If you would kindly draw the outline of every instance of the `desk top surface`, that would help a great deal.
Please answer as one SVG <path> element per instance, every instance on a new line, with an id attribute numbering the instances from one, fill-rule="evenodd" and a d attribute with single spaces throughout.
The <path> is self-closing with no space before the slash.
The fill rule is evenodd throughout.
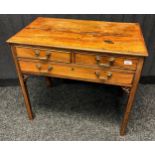
<path id="1" fill-rule="evenodd" d="M 50 47 L 63 48 L 81 50 L 98 52 L 105 53 L 120 54 L 138 56 L 147 56 L 148 54 L 140 27 L 138 23 L 131 23 L 109 22 L 100 21 L 78 20 L 69 19 L 51 18 L 47 18 L 39 17 L 12 37 L 6 42 L 11 43 L 27 45 L 33 45 Z"/>

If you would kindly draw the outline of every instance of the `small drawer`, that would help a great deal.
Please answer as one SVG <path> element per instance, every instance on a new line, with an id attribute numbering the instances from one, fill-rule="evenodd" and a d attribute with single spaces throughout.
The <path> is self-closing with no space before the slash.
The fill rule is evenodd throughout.
<path id="1" fill-rule="evenodd" d="M 104 83 L 116 85 L 127 86 L 131 86 L 134 74 L 133 73 L 118 71 L 120 70 L 116 70 L 98 69 L 89 68 L 66 65 L 56 64 L 44 62 L 33 62 L 20 60 L 19 62 L 22 73 L 23 72 L 35 74 L 44 75 L 49 75 L 57 77 L 67 78 L 80 80 L 96 82 L 100 83 Z"/>
<path id="2" fill-rule="evenodd" d="M 92 65 L 100 67 L 114 68 L 127 69 L 132 70 L 136 70 L 136 65 L 137 67 L 138 60 L 133 58 L 120 56 L 121 57 L 110 55 L 112 56 L 108 55 L 96 55 L 86 54 L 76 53 L 75 56 L 75 63 L 78 64 L 84 65 L 88 65 L 92 66 Z"/>
<path id="3" fill-rule="evenodd" d="M 70 52 L 67 52 L 62 50 L 62 51 L 50 49 L 43 49 L 37 48 L 21 47 L 16 47 L 16 51 L 17 57 L 21 58 L 25 58 L 36 59 L 49 61 L 58 62 L 70 63 Z"/>

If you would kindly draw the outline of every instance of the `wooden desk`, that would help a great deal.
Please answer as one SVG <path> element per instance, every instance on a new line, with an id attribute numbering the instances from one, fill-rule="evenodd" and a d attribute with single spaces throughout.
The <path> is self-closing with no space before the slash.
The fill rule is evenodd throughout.
<path id="1" fill-rule="evenodd" d="M 124 136 L 127 125 L 129 116 L 132 106 L 137 87 L 139 81 L 144 60 L 144 57 L 148 56 L 144 41 L 139 24 L 137 23 L 123 23 L 111 22 L 95 21 L 79 20 L 47 18 L 43 18 L 39 17 L 34 21 L 8 40 L 7 42 L 11 45 L 12 52 L 16 67 L 25 102 L 26 108 L 28 113 L 29 119 L 33 119 L 32 112 L 25 81 L 25 74 L 40 75 L 40 76 L 64 78 L 71 79 L 94 82 L 105 84 L 116 85 L 120 86 L 125 90 L 129 92 L 128 100 L 122 123 L 120 130 L 120 134 Z"/>

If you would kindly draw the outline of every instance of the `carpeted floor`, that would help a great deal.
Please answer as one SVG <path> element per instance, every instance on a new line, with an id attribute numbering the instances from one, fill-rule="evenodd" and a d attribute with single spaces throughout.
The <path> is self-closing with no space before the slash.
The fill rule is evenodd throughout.
<path id="1" fill-rule="evenodd" d="M 49 89 L 46 85 L 44 78 L 32 78 L 28 80 L 28 86 L 30 93 L 30 97 L 32 104 L 33 111 L 35 114 L 35 119 L 32 121 L 28 120 L 22 95 L 18 86 L 6 87 L 0 87 L 0 140 L 76 140 L 115 140 L 155 140 L 155 85 L 139 85 L 135 102 L 128 126 L 127 135 L 123 137 L 119 136 L 119 129 L 120 123 L 123 113 L 123 107 L 125 107 L 126 101 L 125 93 L 121 98 L 120 88 L 118 87 L 97 84 L 56 79 L 53 80 L 53 86 Z"/>

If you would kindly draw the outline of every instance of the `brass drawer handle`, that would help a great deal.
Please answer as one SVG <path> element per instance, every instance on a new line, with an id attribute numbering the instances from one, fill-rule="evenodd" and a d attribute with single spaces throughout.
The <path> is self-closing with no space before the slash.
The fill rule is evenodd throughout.
<path id="1" fill-rule="evenodd" d="M 109 61 L 111 64 L 115 62 L 115 58 L 114 57 L 110 57 L 112 58 L 109 58 Z"/>
<path id="2" fill-rule="evenodd" d="M 53 67 L 52 66 L 48 66 L 48 71 L 54 70 L 53 69 Z"/>
<path id="3" fill-rule="evenodd" d="M 50 58 L 52 53 L 50 51 L 46 51 L 46 58 Z"/>
<path id="4" fill-rule="evenodd" d="M 39 70 L 41 70 L 42 67 L 41 64 L 36 64 L 36 68 Z"/>
<path id="5" fill-rule="evenodd" d="M 101 62 L 101 57 L 100 56 L 96 56 L 96 60 L 98 65 L 101 67 L 111 67 L 109 66 L 113 65 L 114 61 L 115 63 L 115 58 L 114 57 L 110 57 L 108 61 L 108 63 L 101 63 L 100 60 Z"/>
<path id="6" fill-rule="evenodd" d="M 99 62 L 100 62 L 101 57 L 98 55 L 96 57 L 96 61 Z"/>
<path id="7" fill-rule="evenodd" d="M 107 72 L 106 76 L 104 77 L 100 75 L 100 71 L 96 71 L 95 73 L 97 77 L 101 80 L 106 81 L 110 78 L 112 77 L 112 72 Z"/>
<path id="8" fill-rule="evenodd" d="M 47 51 L 45 55 L 45 57 L 41 57 L 38 59 L 43 60 L 48 60 L 51 56 L 51 52 L 49 51 Z"/>
<path id="9" fill-rule="evenodd" d="M 35 50 L 34 52 L 36 57 L 39 57 L 40 53 L 40 51 L 39 50 Z"/>
<path id="10" fill-rule="evenodd" d="M 39 70 L 41 70 L 42 66 L 41 64 L 36 64 L 36 68 Z M 53 68 L 50 64 L 47 69 L 47 71 L 49 71 L 53 70 Z"/>
<path id="11" fill-rule="evenodd" d="M 51 56 L 51 52 L 50 51 L 46 51 L 45 57 L 41 57 L 38 59 L 43 60 L 48 60 Z M 40 51 L 38 50 L 33 51 L 35 52 L 35 56 L 38 57 L 40 56 Z"/>

